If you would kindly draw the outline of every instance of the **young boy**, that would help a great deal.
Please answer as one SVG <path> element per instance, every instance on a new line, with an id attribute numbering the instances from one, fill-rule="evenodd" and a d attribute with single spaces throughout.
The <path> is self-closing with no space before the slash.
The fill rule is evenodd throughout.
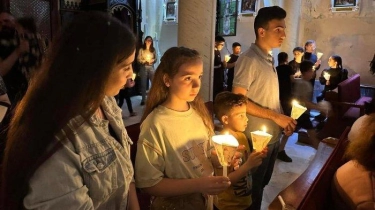
<path id="1" fill-rule="evenodd" d="M 313 87 L 311 85 L 310 81 L 314 74 L 314 70 L 313 69 L 314 63 L 308 60 L 303 60 L 300 65 L 300 69 L 302 76 L 301 80 L 296 80 L 294 86 L 294 95 L 298 101 L 301 105 L 306 107 L 308 110 L 303 113 L 297 120 L 299 126 L 307 130 L 309 137 L 309 142 L 301 142 L 306 143 L 312 145 L 316 150 L 320 141 L 316 137 L 316 132 L 310 120 L 309 109 L 313 109 L 321 111 L 322 113 L 326 113 L 328 111 L 318 104 L 312 102 L 310 97 L 313 91 Z"/>
<path id="2" fill-rule="evenodd" d="M 221 36 L 216 36 L 215 39 L 214 59 L 214 72 L 213 91 L 213 98 L 215 98 L 217 94 L 223 91 L 224 89 L 224 72 L 226 65 L 226 64 L 225 60 L 221 58 L 221 54 L 220 52 L 223 48 L 225 44 L 225 39 Z"/>
<path id="3" fill-rule="evenodd" d="M 262 151 L 253 151 L 251 141 L 242 133 L 246 128 L 248 119 L 246 115 L 246 110 L 247 98 L 240 94 L 236 94 L 226 91 L 218 94 L 214 102 L 214 110 L 216 117 L 220 120 L 223 125 L 222 135 L 226 133 L 233 135 L 238 141 L 240 145 L 244 145 L 244 149 L 242 159 L 240 162 L 240 166 L 236 171 L 228 167 L 228 177 L 230 180 L 232 185 L 225 191 L 217 195 L 217 198 L 214 202 L 216 208 L 221 210 L 232 209 L 248 209 L 252 202 L 251 196 L 252 182 L 251 170 L 258 166 L 262 163 L 262 158 L 266 156 L 267 151 L 267 147 Z M 221 175 L 222 173 L 222 169 L 215 169 L 215 173 Z"/>

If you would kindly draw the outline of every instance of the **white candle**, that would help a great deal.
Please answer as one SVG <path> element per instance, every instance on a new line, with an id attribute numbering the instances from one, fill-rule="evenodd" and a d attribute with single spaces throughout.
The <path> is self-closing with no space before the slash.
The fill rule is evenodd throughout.
<path id="1" fill-rule="evenodd" d="M 228 164 L 232 159 L 236 151 L 239 144 L 235 137 L 231 135 L 227 134 L 223 135 L 216 135 L 212 136 L 212 141 L 214 142 L 214 146 L 216 150 L 218 158 L 220 162 L 220 163 L 223 167 L 223 176 L 227 176 L 227 168 Z"/>
<path id="2" fill-rule="evenodd" d="M 278 197 L 278 198 L 281 204 L 283 209 L 284 209 L 286 205 L 283 199 L 279 194 Z"/>
<path id="3" fill-rule="evenodd" d="M 320 60 L 323 55 L 323 53 L 319 52 L 317 52 L 317 59 Z"/>
<path id="4" fill-rule="evenodd" d="M 259 130 L 251 132 L 251 136 L 253 144 L 253 148 L 257 151 L 262 151 L 267 145 L 270 140 L 271 140 L 272 136 L 272 135 L 267 133 L 266 131 L 266 127 L 264 126 L 263 125 L 262 130 Z"/>
<path id="5" fill-rule="evenodd" d="M 299 101 L 293 100 L 292 102 L 292 106 L 291 117 L 294 119 L 298 119 L 307 109 L 306 107 L 302 106 L 297 102 Z"/>

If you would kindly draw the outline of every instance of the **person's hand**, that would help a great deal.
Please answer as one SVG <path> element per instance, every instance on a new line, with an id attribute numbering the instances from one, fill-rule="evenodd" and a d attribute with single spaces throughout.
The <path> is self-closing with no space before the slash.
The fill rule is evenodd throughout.
<path id="1" fill-rule="evenodd" d="M 282 114 L 277 114 L 277 115 L 274 120 L 274 122 L 284 129 L 285 133 L 289 133 L 291 132 L 293 133 L 295 129 L 297 122 L 297 121 L 290 117 Z"/>
<path id="2" fill-rule="evenodd" d="M 253 151 L 249 156 L 245 163 L 243 164 L 245 165 L 249 168 L 251 169 L 256 167 L 260 165 L 261 165 L 262 161 L 264 157 L 264 153 L 263 155 L 262 150 L 261 152 Z"/>
<path id="3" fill-rule="evenodd" d="M 314 64 L 315 68 L 319 67 L 320 64 L 321 66 L 321 60 L 319 60 Z"/>
<path id="4" fill-rule="evenodd" d="M 231 184 L 231 183 L 228 177 L 220 176 L 210 176 L 206 177 L 202 177 L 200 178 L 199 179 L 198 191 L 203 194 L 214 195 L 216 195 L 222 192 L 228 188 Z"/>
<path id="5" fill-rule="evenodd" d="M 236 170 L 239 168 L 242 161 L 243 151 L 244 153 L 245 147 L 244 145 L 239 145 L 237 148 L 237 149 L 230 164 L 232 167 L 233 165 L 233 169 Z"/>

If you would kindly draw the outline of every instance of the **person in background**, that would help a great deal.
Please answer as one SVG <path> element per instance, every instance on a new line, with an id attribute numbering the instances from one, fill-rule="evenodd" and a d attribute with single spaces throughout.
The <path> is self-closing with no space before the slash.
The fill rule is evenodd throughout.
<path id="1" fill-rule="evenodd" d="M 292 68 L 294 73 L 294 77 L 296 78 L 300 78 L 301 77 L 300 68 L 299 69 L 301 61 L 302 63 L 302 58 L 304 54 L 304 51 L 302 47 L 295 47 L 293 50 L 294 59 L 289 62 L 289 64 Z"/>
<path id="2" fill-rule="evenodd" d="M 245 132 L 247 138 L 251 139 L 250 132 L 262 129 L 262 126 L 267 126 L 267 132 L 273 136 L 268 145 L 268 150 L 267 157 L 263 159 L 262 163 L 254 173 L 253 176 L 252 204 L 251 209 L 259 210 L 261 206 L 264 187 L 267 185 L 272 175 L 274 165 L 278 152 L 280 135 L 282 127 L 286 135 L 291 135 L 295 128 L 297 122 L 290 117 L 283 115 L 281 110 L 279 98 L 279 90 L 277 73 L 274 67 L 274 62 L 273 57 L 269 53 L 272 49 L 280 47 L 286 36 L 285 31 L 285 23 L 286 11 L 278 6 L 261 8 L 255 18 L 254 25 L 254 29 L 256 37 L 255 41 L 246 52 L 242 53 L 238 59 L 235 68 L 235 72 L 232 92 L 235 93 L 245 95 L 248 99 L 247 107 L 248 125 Z"/>
<path id="3" fill-rule="evenodd" d="M 124 88 L 120 90 L 119 94 L 115 96 L 115 98 L 119 107 L 122 108 L 123 102 L 124 104 L 124 99 L 125 99 L 129 113 L 129 116 L 132 117 L 137 115 L 137 113 L 133 111 L 132 103 L 131 98 L 131 89 L 135 84 L 135 82 L 131 79 L 129 79 L 126 84 Z"/>
<path id="4" fill-rule="evenodd" d="M 278 55 L 278 60 L 279 66 L 276 67 L 279 85 L 279 97 L 281 105 L 283 112 L 286 116 L 290 116 L 291 112 L 292 104 L 292 88 L 294 80 L 294 72 L 292 68 L 288 63 L 288 54 L 284 52 L 280 52 Z M 284 135 L 283 135 L 280 142 L 279 151 L 277 157 L 278 159 L 283 161 L 286 162 L 292 162 L 292 159 L 286 154 L 285 150 L 285 146 L 289 137 L 290 136 Z"/>
<path id="5" fill-rule="evenodd" d="M 6 12 L 0 12 L 0 22 L 1 26 L 0 37 L 0 75 L 3 79 L 6 85 L 8 93 L 9 98 L 12 103 L 12 107 L 16 106 L 19 100 L 21 100 L 27 89 L 28 83 L 26 76 L 22 73 L 22 69 L 19 63 L 19 59 L 29 52 L 29 44 L 28 40 L 23 37 L 19 37 L 16 28 L 16 22 L 14 17 L 10 13 Z"/>
<path id="6" fill-rule="evenodd" d="M 335 209 L 374 209 L 375 205 L 375 196 L 374 198 L 375 185 L 375 113 L 369 113 L 357 119 L 352 126 L 348 136 L 349 144 L 345 152 L 345 157 L 350 160 L 339 168 L 337 170 L 333 178 L 332 191 L 332 195 Z"/>
<path id="7" fill-rule="evenodd" d="M 241 52 L 241 44 L 237 42 L 234 42 L 232 45 L 232 49 L 233 53 L 230 56 L 230 58 L 227 63 L 227 66 L 226 66 L 228 70 L 227 75 L 227 91 L 232 91 L 234 75 L 234 68 L 236 64 L 236 62 Z"/>
<path id="8" fill-rule="evenodd" d="M 138 55 L 137 60 L 141 65 L 141 67 L 139 73 L 141 80 L 141 90 L 142 98 L 140 106 L 145 104 L 146 96 L 146 91 L 148 82 L 151 81 L 151 83 L 155 72 L 154 67 L 154 65 L 157 60 L 157 56 L 156 51 L 153 45 L 153 40 L 151 36 L 146 36 L 142 47 L 139 51 Z"/>
<path id="9" fill-rule="evenodd" d="M 310 119 L 310 115 L 309 113 L 310 109 L 318 110 L 326 114 L 330 111 L 318 104 L 313 103 L 310 98 L 311 92 L 312 94 L 313 88 L 309 82 L 314 73 L 313 66 L 315 65 L 311 61 L 305 60 L 300 63 L 300 69 L 302 76 L 300 80 L 295 80 L 293 91 L 293 95 L 300 104 L 308 109 L 299 117 L 297 121 L 299 127 L 306 129 L 309 137 L 307 142 L 300 142 L 305 143 L 310 145 L 317 150 L 320 140 L 316 137 L 316 132 Z"/>
<path id="10" fill-rule="evenodd" d="M 130 146 L 132 142 L 127 133 L 121 115 L 121 110 L 115 102 L 114 97 L 133 74 L 132 64 L 135 58 L 136 38 L 130 29 L 108 14 L 95 12 L 86 12 L 76 16 L 60 36 L 55 39 L 50 56 L 35 75 L 26 94 L 15 110 L 15 114 L 10 125 L 2 169 L 0 204 L 1 210 L 22 209 L 125 209 L 140 210 L 134 185 L 133 168 L 130 156 Z"/>
<path id="11" fill-rule="evenodd" d="M 150 209 L 157 210 L 164 208 L 185 210 L 208 209 L 213 209 L 212 196 L 228 189 L 231 183 L 228 177 L 220 176 L 212 176 L 214 167 L 212 161 L 214 157 L 210 155 L 213 149 L 211 137 L 214 133 L 212 119 L 201 98 L 198 94 L 201 86 L 201 80 L 203 73 L 203 60 L 197 51 L 183 47 L 172 47 L 165 52 L 157 69 L 141 121 L 141 127 L 136 156 L 136 186 L 154 197 Z"/>
<path id="12" fill-rule="evenodd" d="M 318 103 L 319 102 L 323 100 L 325 95 L 325 92 L 336 89 L 339 83 L 347 79 L 348 77 L 348 72 L 347 70 L 343 68 L 342 62 L 342 58 L 338 55 L 333 55 L 329 58 L 328 63 L 329 69 L 325 69 L 321 72 L 321 76 L 319 78 L 320 84 L 324 85 L 324 89 L 321 93 L 317 98 Z"/>
<path id="13" fill-rule="evenodd" d="M 225 91 L 218 94 L 214 102 L 214 113 L 223 125 L 223 129 L 219 134 L 229 134 L 234 136 L 237 140 L 239 144 L 244 146 L 240 167 L 236 170 L 231 167 L 228 170 L 228 176 L 231 182 L 231 186 L 223 192 L 217 195 L 217 198 L 214 203 L 216 208 L 221 210 L 238 209 L 247 209 L 251 206 L 252 176 L 252 172 L 256 170 L 256 167 L 260 165 L 264 156 L 265 158 L 267 151 L 267 147 L 265 147 L 263 151 L 254 151 L 251 140 L 247 138 L 243 132 L 246 128 L 248 119 L 246 115 L 246 108 L 247 100 L 246 96 Z M 222 175 L 223 171 L 222 167 L 215 169 L 215 175 Z"/>
<path id="14" fill-rule="evenodd" d="M 305 52 L 304 52 L 302 60 L 308 60 L 314 63 L 313 70 L 314 71 L 311 80 L 310 78 L 310 82 L 314 90 L 316 75 L 316 71 L 319 70 L 321 64 L 321 60 L 318 60 L 317 56 L 318 55 L 314 54 L 316 47 L 316 42 L 313 40 L 307 40 L 305 44 Z M 311 95 L 311 99 L 313 99 L 313 95 Z"/>
<path id="15" fill-rule="evenodd" d="M 214 70 L 213 89 L 213 100 L 216 96 L 216 95 L 224 90 L 224 71 L 226 67 L 227 64 L 224 58 L 222 60 L 220 52 L 223 48 L 225 43 L 225 39 L 221 36 L 216 36 L 215 39 L 214 59 Z"/>

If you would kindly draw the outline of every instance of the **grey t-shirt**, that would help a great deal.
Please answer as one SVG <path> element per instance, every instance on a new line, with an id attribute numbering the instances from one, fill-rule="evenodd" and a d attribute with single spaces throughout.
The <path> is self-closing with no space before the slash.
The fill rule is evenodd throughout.
<path id="1" fill-rule="evenodd" d="M 261 107 L 269 109 L 281 114 L 281 111 L 279 97 L 279 89 L 277 72 L 273 64 L 274 62 L 272 56 L 263 52 L 260 48 L 253 43 L 248 50 L 241 55 L 238 60 L 235 67 L 233 86 L 236 87 L 246 88 L 247 92 L 246 96 L 252 101 Z M 271 144 L 279 140 L 281 129 L 278 125 L 271 120 L 257 117 L 252 115 L 247 115 L 249 119 L 247 128 L 245 132 L 246 136 L 251 139 L 250 132 L 263 129 L 261 128 L 266 125 L 267 133 L 274 135 L 270 142 Z"/>

